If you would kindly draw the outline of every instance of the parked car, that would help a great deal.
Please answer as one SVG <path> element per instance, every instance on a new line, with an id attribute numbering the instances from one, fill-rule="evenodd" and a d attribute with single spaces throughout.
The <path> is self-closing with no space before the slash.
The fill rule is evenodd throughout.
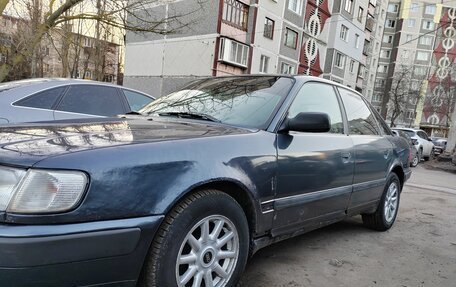
<path id="1" fill-rule="evenodd" d="M 418 129 L 406 128 L 394 128 L 394 130 L 400 130 L 404 132 L 410 136 L 413 139 L 418 141 L 417 148 L 421 158 L 427 161 L 435 156 L 435 152 L 434 145 L 432 142 L 432 140 L 428 137 L 427 133 L 422 130 Z"/>
<path id="2" fill-rule="evenodd" d="M 150 96 L 140 92 L 115 85 L 93 81 L 69 79 L 33 79 L 29 80 L 16 81 L 0 84 L 0 124 L 5 123 L 15 123 L 69 119 L 114 116 L 118 114 L 124 114 L 131 111 L 137 111 L 155 99 Z"/>
<path id="3" fill-rule="evenodd" d="M 421 161 L 420 154 L 418 151 L 417 144 L 418 146 L 418 142 L 416 139 L 412 139 L 408 134 L 403 131 L 399 130 L 395 130 L 393 129 L 392 131 L 394 135 L 404 138 L 408 143 L 410 148 L 410 166 L 412 167 L 416 167 L 419 163 Z"/>
<path id="4" fill-rule="evenodd" d="M 434 150 L 436 155 L 438 155 L 442 153 L 446 150 L 447 143 L 447 139 L 445 138 L 436 137 L 431 139 L 434 145 Z"/>
<path id="5" fill-rule="evenodd" d="M 235 76 L 200 80 L 174 93 L 156 100 L 140 110 L 143 116 L 133 115 L 123 118 L 85 119 L 0 127 L 0 278 L 3 286 L 93 286 L 97 285 L 150 286 L 234 286 L 241 276 L 249 255 L 269 244 L 360 214 L 365 226 L 380 231 L 388 230 L 394 224 L 398 211 L 402 187 L 411 174 L 409 166 L 409 146 L 404 139 L 394 136 L 380 116 L 359 93 L 339 84 L 319 78 L 304 76 Z"/>

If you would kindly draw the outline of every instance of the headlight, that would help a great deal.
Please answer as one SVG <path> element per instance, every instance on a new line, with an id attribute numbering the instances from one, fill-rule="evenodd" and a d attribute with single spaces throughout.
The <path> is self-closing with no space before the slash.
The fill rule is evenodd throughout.
<path id="1" fill-rule="evenodd" d="M 78 204 L 82 197 L 88 181 L 87 177 L 84 173 L 76 171 L 60 171 L 31 169 L 26 172 L 14 169 L 10 169 L 10 173 L 15 174 L 14 181 L 12 174 L 3 185 L 3 179 L 0 179 L 0 195 L 5 194 L 5 206 L 2 207 L 4 211 L 6 206 L 6 212 L 28 214 L 60 212 L 67 211 L 73 208 Z M 0 211 L 2 209 L 1 200 L 0 201 Z M 0 178 L 4 178 L 1 173 Z M 11 189 L 9 193 L 6 190 Z"/>
<path id="2" fill-rule="evenodd" d="M 25 170 L 16 169 L 5 167 L 0 167 L 0 211 L 5 211 L 9 203 L 14 191 L 22 178 L 26 174 Z"/>

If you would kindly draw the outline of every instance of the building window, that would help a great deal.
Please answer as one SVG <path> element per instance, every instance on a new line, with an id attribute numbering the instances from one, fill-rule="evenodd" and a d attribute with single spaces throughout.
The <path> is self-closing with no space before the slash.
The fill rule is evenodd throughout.
<path id="1" fill-rule="evenodd" d="M 289 0 L 288 5 L 288 9 L 300 15 L 301 15 L 303 0 Z"/>
<path id="2" fill-rule="evenodd" d="M 269 63 L 270 58 L 264 55 L 261 55 L 260 62 L 260 73 L 268 73 L 268 69 Z"/>
<path id="3" fill-rule="evenodd" d="M 247 60 L 249 52 L 249 46 L 239 42 L 226 38 L 221 38 L 221 44 L 220 51 L 219 60 L 236 65 L 244 67 L 247 67 Z"/>
<path id="4" fill-rule="evenodd" d="M 392 51 L 386 50 L 381 50 L 380 57 L 383 58 L 390 58 L 391 52 Z"/>
<path id="5" fill-rule="evenodd" d="M 353 0 L 346 0 L 345 3 L 345 8 L 344 6 L 345 11 L 349 12 L 347 13 L 352 13 Z"/>
<path id="6" fill-rule="evenodd" d="M 434 5 L 427 5 L 425 9 L 425 14 L 431 15 L 435 15 L 436 11 L 436 6 Z"/>
<path id="7" fill-rule="evenodd" d="M 424 20 L 423 23 L 422 28 L 428 30 L 433 30 L 434 28 L 434 22 L 426 20 Z"/>
<path id="8" fill-rule="evenodd" d="M 349 70 L 352 74 L 354 72 L 354 68 L 355 62 L 356 61 L 352 60 L 351 59 L 349 67 Z"/>
<path id="9" fill-rule="evenodd" d="M 408 27 L 413 28 L 411 27 L 415 27 L 416 21 L 415 19 L 408 19 Z"/>
<path id="10" fill-rule="evenodd" d="M 425 76 L 427 73 L 427 68 L 425 67 L 415 67 L 414 72 L 415 75 L 421 76 Z"/>
<path id="11" fill-rule="evenodd" d="M 386 21 L 385 27 L 388 28 L 395 28 L 396 24 L 396 20 L 388 19 Z"/>
<path id="12" fill-rule="evenodd" d="M 358 76 L 360 78 L 364 78 L 366 74 L 366 70 L 364 65 L 359 65 Z"/>
<path id="13" fill-rule="evenodd" d="M 415 59 L 422 61 L 428 61 L 430 56 L 428 52 L 418 51 L 417 54 L 417 58 Z"/>
<path id="14" fill-rule="evenodd" d="M 382 95 L 377 93 L 375 93 L 372 98 L 372 101 L 375 102 L 381 102 L 382 100 Z"/>
<path id="15" fill-rule="evenodd" d="M 284 74 L 293 74 L 295 73 L 295 69 L 294 65 L 289 64 L 284 62 L 282 62 L 281 67 L 281 73 Z"/>
<path id="16" fill-rule="evenodd" d="M 388 67 L 387 65 L 379 65 L 378 68 L 378 72 L 381 73 L 387 73 Z"/>
<path id="17" fill-rule="evenodd" d="M 383 89 L 386 83 L 386 80 L 384 79 L 377 79 L 375 83 L 375 88 Z"/>
<path id="18" fill-rule="evenodd" d="M 340 38 L 345 41 L 347 41 L 348 37 L 348 34 L 349 30 L 345 25 L 341 25 Z"/>
<path id="19" fill-rule="evenodd" d="M 397 13 L 399 9 L 399 5 L 397 4 L 389 4 L 387 10 L 388 12 L 393 13 Z"/>
<path id="20" fill-rule="evenodd" d="M 383 38 L 383 42 L 386 43 L 392 43 L 393 41 L 393 36 L 391 35 L 384 35 Z"/>
<path id="21" fill-rule="evenodd" d="M 410 7 L 411 12 L 417 12 L 419 11 L 419 7 L 418 3 L 411 3 L 411 9 Z"/>
<path id="22" fill-rule="evenodd" d="M 355 34 L 355 48 L 359 48 L 360 36 L 357 34 Z"/>
<path id="23" fill-rule="evenodd" d="M 249 9 L 247 5 L 239 1 L 235 0 L 224 0 L 224 4 L 223 19 L 225 22 L 245 31 L 247 30 L 248 14 L 248 9 Z"/>
<path id="24" fill-rule="evenodd" d="M 357 19 L 361 24 L 363 20 L 361 19 L 363 19 L 364 9 L 361 7 L 359 7 Z"/>
<path id="25" fill-rule="evenodd" d="M 406 42 L 411 42 L 413 39 L 413 35 L 410 34 L 406 34 Z"/>
<path id="26" fill-rule="evenodd" d="M 265 19 L 264 30 L 264 34 L 263 32 L 264 37 L 271 39 L 273 39 L 275 23 L 276 22 L 266 17 Z"/>
<path id="27" fill-rule="evenodd" d="M 298 34 L 297 32 L 288 28 L 286 28 L 285 39 L 285 46 L 295 49 L 297 48 Z"/>
<path id="28" fill-rule="evenodd" d="M 85 47 L 91 47 L 93 46 L 93 42 L 91 38 L 84 38 L 83 45 Z"/>
<path id="29" fill-rule="evenodd" d="M 424 36 L 420 38 L 419 43 L 422 45 L 431 45 L 433 40 L 433 37 L 429 36 Z"/>
<path id="30" fill-rule="evenodd" d="M 340 53 L 336 53 L 335 60 L 335 66 L 341 68 L 343 68 L 345 64 L 345 56 Z"/>

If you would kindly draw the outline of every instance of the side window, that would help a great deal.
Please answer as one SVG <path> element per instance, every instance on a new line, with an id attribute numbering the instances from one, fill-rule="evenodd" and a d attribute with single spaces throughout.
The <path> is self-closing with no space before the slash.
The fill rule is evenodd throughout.
<path id="1" fill-rule="evenodd" d="M 343 122 L 339 103 L 334 88 L 330 85 L 318 83 L 306 83 L 301 89 L 289 109 L 288 117 L 292 118 L 301 112 L 321 112 L 329 115 L 331 123 L 331 128 L 330 133 L 336 133 L 341 134 L 344 132 L 343 127 Z"/>
<path id="2" fill-rule="evenodd" d="M 102 86 L 80 85 L 73 85 L 69 90 L 61 102 L 57 110 L 69 112 L 106 116 L 111 116 L 124 113 L 125 112 L 123 104 L 116 88 Z"/>
<path id="3" fill-rule="evenodd" d="M 123 90 L 123 92 L 126 97 L 130 107 L 132 111 L 138 111 L 152 101 L 153 101 L 153 99 L 149 97 L 142 94 L 127 90 Z"/>
<path id="4" fill-rule="evenodd" d="M 428 138 L 426 134 L 427 133 L 425 133 L 422 131 L 418 131 L 417 133 L 419 137 L 423 139 L 428 140 Z"/>
<path id="5" fill-rule="evenodd" d="M 392 131 L 391 130 L 383 119 L 380 115 L 376 110 L 372 108 L 372 106 L 371 105 L 371 110 L 374 115 L 376 119 L 379 124 L 380 128 L 383 133 L 383 135 L 392 135 Z"/>
<path id="6" fill-rule="evenodd" d="M 52 109 L 54 105 L 62 93 L 65 91 L 66 87 L 60 87 L 56 88 L 37 93 L 37 94 L 30 96 L 13 104 L 16 106 L 31 107 L 35 108 L 48 109 Z"/>
<path id="7" fill-rule="evenodd" d="M 375 120 L 374 116 L 364 101 L 360 96 L 348 90 L 342 88 L 338 88 L 344 104 L 347 115 L 350 132 L 350 134 L 359 135 L 379 135 L 380 133 L 379 128 Z"/>

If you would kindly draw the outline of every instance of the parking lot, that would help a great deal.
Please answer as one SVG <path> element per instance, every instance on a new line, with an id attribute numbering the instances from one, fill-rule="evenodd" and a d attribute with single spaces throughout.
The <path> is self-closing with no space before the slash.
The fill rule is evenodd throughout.
<path id="1" fill-rule="evenodd" d="M 395 226 L 387 232 L 380 233 L 364 228 L 361 223 L 361 218 L 357 217 L 298 237 L 281 242 L 261 250 L 249 261 L 240 286 L 274 286 L 278 287 L 293 286 L 410 286 L 456 286 L 456 175 L 440 171 L 428 170 L 421 166 L 413 169 L 413 175 L 402 193 L 400 210 Z"/>

